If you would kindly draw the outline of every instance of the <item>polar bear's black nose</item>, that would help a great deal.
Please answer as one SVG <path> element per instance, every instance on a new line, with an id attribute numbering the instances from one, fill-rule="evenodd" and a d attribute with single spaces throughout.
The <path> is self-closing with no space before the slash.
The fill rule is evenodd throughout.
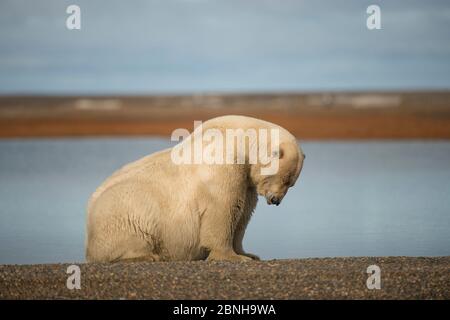
<path id="1" fill-rule="evenodd" d="M 277 207 L 280 203 L 280 199 L 278 197 L 274 196 L 273 195 L 270 199 L 270 203 L 276 205 Z"/>

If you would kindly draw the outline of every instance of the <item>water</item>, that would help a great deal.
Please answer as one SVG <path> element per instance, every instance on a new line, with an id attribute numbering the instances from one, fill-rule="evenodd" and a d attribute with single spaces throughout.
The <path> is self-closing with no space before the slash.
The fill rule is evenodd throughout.
<path id="1" fill-rule="evenodd" d="M 244 245 L 249 252 L 259 254 L 263 259 L 338 256 L 385 256 L 390 255 L 423 256 L 450 255 L 450 142 L 304 142 L 302 146 L 307 156 L 301 177 L 279 207 L 267 206 L 262 198 L 247 230 Z M 48 263 L 55 262 L 84 262 L 85 208 L 88 197 L 103 180 L 121 165 L 171 145 L 168 140 L 153 138 L 99 139 L 0 140 L 0 264 Z"/>

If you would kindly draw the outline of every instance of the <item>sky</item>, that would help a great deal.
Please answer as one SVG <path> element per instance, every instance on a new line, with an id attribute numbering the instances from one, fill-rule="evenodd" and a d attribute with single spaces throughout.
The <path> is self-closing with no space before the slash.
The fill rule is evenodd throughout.
<path id="1" fill-rule="evenodd" d="M 0 94 L 162 94 L 224 92 L 279 92 L 290 91 L 450 89 L 450 1 L 380 0 L 376 1 L 354 0 L 282 0 L 139 0 L 127 1 L 105 0 L 0 0 Z M 66 7 L 76 3 L 81 9 L 81 30 L 66 29 Z M 369 30 L 366 25 L 366 9 L 372 3 L 381 7 L 381 30 Z"/>

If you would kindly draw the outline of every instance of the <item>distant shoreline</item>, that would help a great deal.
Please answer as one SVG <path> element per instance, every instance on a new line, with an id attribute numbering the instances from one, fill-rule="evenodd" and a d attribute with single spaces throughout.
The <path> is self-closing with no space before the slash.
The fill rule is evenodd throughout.
<path id="1" fill-rule="evenodd" d="M 450 91 L 421 91 L 417 92 L 359 92 L 349 93 L 341 92 L 266 94 L 181 95 L 167 96 L 88 96 L 72 97 L 56 96 L 52 97 L 38 96 L 0 96 L 0 138 L 33 137 L 52 137 L 131 136 L 153 135 L 168 136 L 175 128 L 185 128 L 192 131 L 194 120 L 204 120 L 226 114 L 238 114 L 256 117 L 276 123 L 286 128 L 300 139 L 322 140 L 347 139 L 450 139 Z"/>
<path id="2" fill-rule="evenodd" d="M 324 258 L 289 260 L 277 260 L 243 263 L 217 262 L 172 262 L 97 264 L 79 264 L 81 271 L 81 290 L 69 290 L 66 286 L 68 264 L 26 265 L 0 265 L 0 299 L 239 299 L 450 299 L 450 256 L 444 257 L 368 257 L 346 258 Z M 368 277 L 367 270 L 368 265 L 378 265 L 381 270 L 381 289 L 367 289 L 366 282 Z"/>

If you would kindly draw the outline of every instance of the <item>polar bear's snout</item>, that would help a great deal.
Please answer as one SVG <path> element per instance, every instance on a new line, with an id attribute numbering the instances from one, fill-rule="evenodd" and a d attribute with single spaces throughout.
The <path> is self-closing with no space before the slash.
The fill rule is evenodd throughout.
<path id="1" fill-rule="evenodd" d="M 281 203 L 283 196 L 278 196 L 270 192 L 266 195 L 267 204 L 269 205 L 273 205 L 272 204 L 277 206 Z"/>
<path id="2" fill-rule="evenodd" d="M 280 205 L 282 201 L 287 193 L 289 189 L 289 184 L 283 183 L 281 178 L 277 176 L 273 176 L 271 177 L 267 177 L 260 187 L 257 193 L 265 198 L 268 205 L 276 205 L 276 206 Z"/>
<path id="3" fill-rule="evenodd" d="M 275 205 L 277 206 L 279 205 L 281 201 L 280 198 L 279 198 L 275 196 L 271 196 L 269 202 L 270 200 L 270 203 Z"/>

